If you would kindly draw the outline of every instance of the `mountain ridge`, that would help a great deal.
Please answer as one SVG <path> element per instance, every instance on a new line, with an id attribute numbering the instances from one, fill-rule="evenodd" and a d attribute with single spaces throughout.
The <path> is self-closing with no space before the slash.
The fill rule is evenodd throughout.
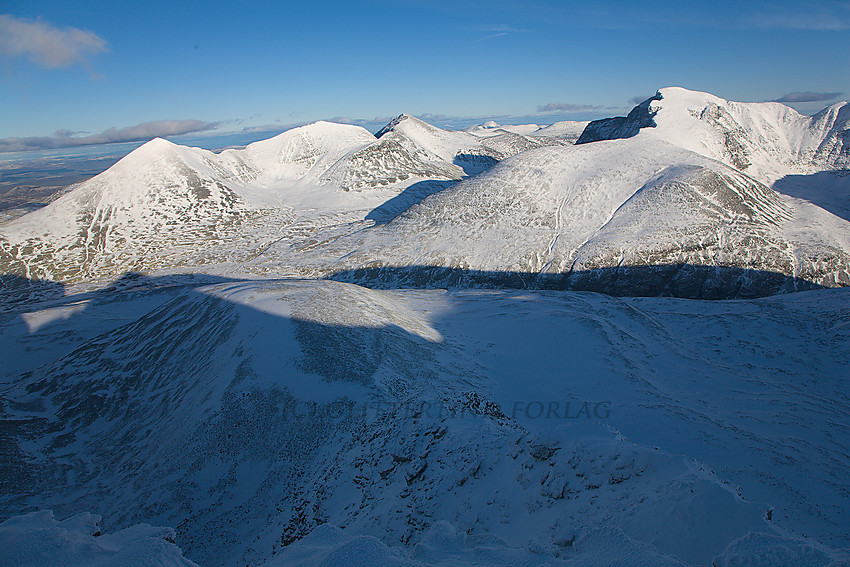
<path id="1" fill-rule="evenodd" d="M 370 267 L 430 264 L 438 268 L 566 274 L 619 266 L 690 264 L 771 271 L 819 285 L 847 285 L 848 224 L 804 201 L 785 197 L 778 202 L 769 187 L 784 175 L 822 173 L 835 203 L 842 186 L 841 168 L 849 148 L 844 143 L 850 106 L 836 103 L 809 119 L 778 103 L 737 103 L 679 88 L 663 88 L 624 117 L 586 124 L 582 137 L 596 141 L 573 146 L 552 138 L 497 129 L 484 135 L 440 129 L 407 114 L 399 114 L 374 136 L 359 126 L 317 122 L 235 150 L 214 153 L 157 139 L 142 146 L 99 176 L 76 187 L 48 207 L 0 225 L 0 264 L 7 273 L 69 281 L 108 277 L 126 270 L 145 271 L 205 266 L 212 271 L 313 277 Z M 776 222 L 751 222 L 734 210 L 749 198 L 760 207 L 771 200 L 782 213 Z M 575 132 L 580 123 L 560 123 L 552 133 Z M 653 183 L 653 177 L 667 169 L 667 181 Z"/>

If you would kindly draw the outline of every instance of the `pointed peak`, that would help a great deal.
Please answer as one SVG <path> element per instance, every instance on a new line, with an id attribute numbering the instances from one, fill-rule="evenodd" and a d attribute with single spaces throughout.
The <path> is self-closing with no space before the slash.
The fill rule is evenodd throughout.
<path id="1" fill-rule="evenodd" d="M 156 137 L 139 147 L 149 147 L 153 148 L 158 147 L 168 147 L 177 145 L 161 137 Z"/>
<path id="2" fill-rule="evenodd" d="M 405 113 L 401 113 L 389 122 L 374 135 L 378 138 L 389 132 L 394 130 L 396 126 L 407 120 L 414 118 Z"/>
<path id="3" fill-rule="evenodd" d="M 133 157 L 137 158 L 162 154 L 166 152 L 170 152 L 180 146 L 161 137 L 156 137 L 143 144 L 128 154 L 125 158 Z"/>
<path id="4" fill-rule="evenodd" d="M 383 135 L 393 131 L 397 131 L 400 126 L 403 128 L 417 128 L 429 131 L 439 131 L 440 129 L 417 117 L 405 113 L 401 113 L 375 134 L 379 138 Z"/>

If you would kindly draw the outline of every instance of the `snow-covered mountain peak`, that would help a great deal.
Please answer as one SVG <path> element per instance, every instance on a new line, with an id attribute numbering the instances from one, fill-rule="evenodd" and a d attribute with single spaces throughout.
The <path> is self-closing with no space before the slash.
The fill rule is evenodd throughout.
<path id="1" fill-rule="evenodd" d="M 141 151 L 142 152 L 154 152 L 167 151 L 167 150 L 177 146 L 177 145 L 170 141 L 160 137 L 157 137 L 147 142 L 138 148 L 133 153 Z"/>
<path id="2" fill-rule="evenodd" d="M 434 135 L 432 134 L 444 131 L 420 119 L 410 115 L 402 113 L 392 120 L 375 135 L 377 139 L 390 132 L 400 132 L 411 136 L 415 136 L 419 133 L 425 132 Z"/>
<path id="3" fill-rule="evenodd" d="M 403 121 L 411 117 L 405 113 L 401 113 L 390 121 L 375 134 L 376 137 L 379 138 L 391 131 L 398 125 Z"/>
<path id="4" fill-rule="evenodd" d="M 220 155 L 240 177 L 247 182 L 259 177 L 264 183 L 272 183 L 279 180 L 297 180 L 309 175 L 313 178 L 318 178 L 337 161 L 348 153 L 375 142 L 376 138 L 365 129 L 359 126 L 318 121 L 307 125 L 288 130 L 272 138 L 250 144 L 245 150 L 227 150 Z"/>
<path id="5" fill-rule="evenodd" d="M 349 150 L 355 145 L 372 143 L 376 137 L 360 126 L 320 121 L 288 130 L 272 138 L 247 145 L 246 152 L 253 157 L 259 157 L 275 155 L 280 159 L 292 159 L 305 153 L 310 153 L 314 150 L 319 152 L 343 149 Z M 240 150 L 227 150 L 234 154 Z"/>
<path id="6" fill-rule="evenodd" d="M 498 153 L 485 150 L 478 136 L 464 131 L 443 130 L 413 116 L 401 114 L 390 122 L 375 135 L 380 139 L 390 134 L 394 134 L 406 140 L 405 144 L 410 144 L 433 159 L 439 159 L 453 164 L 457 160 L 458 156 L 463 157 L 469 155 L 488 155 Z M 491 155 L 491 164 L 502 156 Z"/>
<path id="7" fill-rule="evenodd" d="M 712 94 L 689 90 L 679 87 L 667 87 L 658 91 L 657 95 L 635 107 L 627 117 L 611 118 L 590 122 L 577 143 L 632 137 L 637 135 L 659 139 L 730 165 L 764 183 L 771 184 L 786 175 L 850 167 L 850 137 L 847 133 L 850 120 L 850 107 L 845 103 L 836 103 L 812 117 L 806 116 L 783 104 L 774 102 L 749 103 L 728 101 Z"/>
<path id="8" fill-rule="evenodd" d="M 180 146 L 162 138 L 157 137 L 145 143 L 128 154 L 116 163 L 116 168 L 132 167 L 138 167 L 175 154 L 181 150 L 189 150 L 190 148 L 184 146 Z"/>

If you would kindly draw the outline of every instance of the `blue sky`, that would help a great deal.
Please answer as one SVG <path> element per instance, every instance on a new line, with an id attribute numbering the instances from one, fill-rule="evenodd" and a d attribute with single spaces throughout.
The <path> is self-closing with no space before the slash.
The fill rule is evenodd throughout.
<path id="1" fill-rule="evenodd" d="M 618 114 L 633 106 L 632 98 L 652 95 L 657 88 L 676 85 L 742 101 L 766 101 L 791 95 L 797 109 L 810 113 L 850 93 L 850 1 L 667 2 L 474 1 L 278 2 L 84 1 L 0 0 L 0 55 L 0 149 L 8 138 L 42 137 L 41 144 L 89 136 L 93 143 L 183 132 L 210 133 L 269 130 L 321 119 L 335 119 L 373 126 L 403 111 L 442 125 L 463 125 L 495 117 L 497 121 L 550 123 L 561 119 L 584 119 Z"/>

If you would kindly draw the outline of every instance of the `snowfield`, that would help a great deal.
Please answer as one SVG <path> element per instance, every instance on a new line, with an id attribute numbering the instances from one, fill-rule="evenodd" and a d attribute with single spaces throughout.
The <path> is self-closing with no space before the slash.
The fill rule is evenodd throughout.
<path id="1" fill-rule="evenodd" d="M 850 566 L 850 382 L 850 257 L 848 107 L 844 102 L 807 118 L 782 105 L 737 103 L 672 87 L 636 107 L 628 116 L 589 123 L 507 126 L 490 123 L 454 133 L 402 114 L 375 135 L 359 127 L 318 122 L 236 150 L 215 153 L 155 139 L 39 210 L 0 224 L 0 565 L 605 566 L 609 565 Z"/>
<path id="2" fill-rule="evenodd" d="M 123 291 L 59 299 L 37 311 L 6 315 L 2 349 L 18 364 L 4 377 L 4 421 L 8 435 L 3 510 L 51 509 L 62 519 L 81 510 L 98 510 L 106 532 L 141 523 L 175 526 L 181 550 L 198 564 L 233 565 L 271 560 L 313 562 L 361 548 L 414 565 L 454 560 L 471 564 L 490 553 L 488 564 L 604 564 L 596 550 L 610 549 L 625 562 L 708 564 L 717 557 L 775 557 L 764 565 L 795 565 L 809 555 L 828 565 L 847 546 L 848 386 L 843 378 L 850 351 L 846 290 L 825 290 L 751 301 L 713 302 L 656 298 L 617 298 L 578 292 L 372 290 L 345 283 L 305 281 L 228 281 L 198 286 L 167 278 L 137 282 Z M 321 524 L 336 525 L 299 542 Z"/>

